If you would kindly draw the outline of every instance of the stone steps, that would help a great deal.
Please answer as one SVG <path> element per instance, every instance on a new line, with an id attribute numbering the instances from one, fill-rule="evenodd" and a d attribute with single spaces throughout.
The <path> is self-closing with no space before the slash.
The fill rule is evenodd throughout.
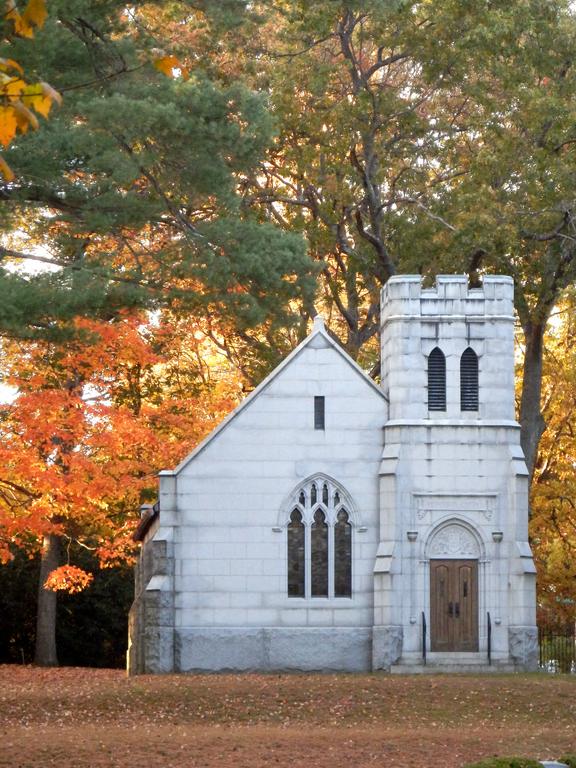
<path id="1" fill-rule="evenodd" d="M 515 670 L 513 665 L 504 665 L 472 664 L 468 665 L 462 664 L 454 665 L 426 663 L 426 665 L 406 664 L 399 664 L 393 665 L 390 669 L 390 674 L 484 674 L 513 673 Z"/>
<path id="2" fill-rule="evenodd" d="M 514 665 L 503 659 L 493 659 L 491 664 L 489 664 L 485 653 L 476 653 L 428 653 L 425 665 L 421 656 L 401 658 L 398 663 L 392 666 L 390 670 L 391 674 L 424 674 L 457 673 L 479 674 L 488 673 L 509 673 L 514 672 Z"/>

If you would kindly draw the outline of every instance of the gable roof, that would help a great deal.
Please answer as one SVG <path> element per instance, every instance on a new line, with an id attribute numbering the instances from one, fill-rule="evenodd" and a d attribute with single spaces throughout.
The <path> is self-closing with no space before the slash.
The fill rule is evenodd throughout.
<path id="1" fill-rule="evenodd" d="M 208 446 L 215 437 L 219 434 L 261 393 L 268 387 L 285 368 L 309 346 L 332 347 L 354 371 L 358 375 L 376 392 L 388 403 L 388 398 L 380 388 L 327 332 L 322 317 L 317 315 L 314 319 L 312 332 L 238 405 L 205 439 L 172 470 L 162 470 L 158 475 L 165 476 L 171 476 L 179 474 L 190 462 Z"/>

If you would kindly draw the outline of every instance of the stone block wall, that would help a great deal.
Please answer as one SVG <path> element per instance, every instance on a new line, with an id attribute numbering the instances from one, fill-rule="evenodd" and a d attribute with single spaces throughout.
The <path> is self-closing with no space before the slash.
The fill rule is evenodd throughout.
<path id="1" fill-rule="evenodd" d="M 265 669 L 347 669 L 353 671 L 370 668 L 373 609 L 373 567 L 378 541 L 378 469 L 382 448 L 382 426 L 387 416 L 387 402 L 381 392 L 321 330 L 265 382 L 233 417 L 175 471 L 161 473 L 160 504 L 162 525 L 173 531 L 173 667 L 174 671 Z M 287 593 L 287 529 L 294 490 L 312 476 L 341 490 L 341 496 L 350 500 L 348 511 L 352 525 L 352 597 L 289 597 Z M 159 618 L 144 623 L 157 634 L 149 639 L 146 671 L 157 671 L 163 662 L 168 667 L 171 650 L 160 636 L 166 588 L 159 591 L 154 608 L 146 604 L 144 611 L 157 611 Z M 325 398 L 325 429 L 314 429 L 314 397 Z"/>

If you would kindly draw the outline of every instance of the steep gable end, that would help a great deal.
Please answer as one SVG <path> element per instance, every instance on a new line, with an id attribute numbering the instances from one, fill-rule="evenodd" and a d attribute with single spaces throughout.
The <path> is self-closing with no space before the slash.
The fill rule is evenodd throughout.
<path id="1" fill-rule="evenodd" d="M 314 380 L 326 379 L 336 374 L 335 366 L 339 364 L 345 370 L 350 371 L 350 377 L 366 389 L 366 396 L 377 397 L 384 401 L 382 409 L 386 408 L 387 398 L 379 387 L 340 346 L 326 331 L 322 318 L 316 317 L 311 334 L 282 361 L 197 447 L 173 470 L 166 470 L 160 473 L 164 476 L 180 473 L 224 431 L 264 393 L 277 385 L 280 378 L 285 378 L 290 369 L 299 364 L 309 365 L 311 361 L 304 361 L 307 352 L 318 351 L 323 358 L 314 371 L 308 370 L 305 382 L 294 381 L 293 386 L 294 394 L 306 395 L 304 390 L 309 389 Z M 335 362 L 331 369 L 329 361 L 330 357 Z M 329 355 L 321 355 L 322 350 Z"/>

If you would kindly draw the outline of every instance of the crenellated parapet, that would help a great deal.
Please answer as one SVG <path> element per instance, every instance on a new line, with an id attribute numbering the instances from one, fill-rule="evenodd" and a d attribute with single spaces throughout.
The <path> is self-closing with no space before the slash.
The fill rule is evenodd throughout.
<path id="1" fill-rule="evenodd" d="M 482 279 L 482 286 L 471 288 L 466 275 L 437 275 L 435 287 L 423 288 L 421 275 L 400 275 L 392 277 L 382 289 L 382 315 L 381 319 L 383 327 L 394 315 L 434 317 L 450 316 L 483 317 L 490 316 L 507 317 L 513 321 L 513 281 L 511 277 L 500 275 L 485 275 Z"/>
<path id="2" fill-rule="evenodd" d="M 423 288 L 420 275 L 393 276 L 382 290 L 381 312 L 382 366 L 382 388 L 390 398 L 390 419 L 414 419 L 514 420 L 514 331 L 513 280 L 510 276 L 494 275 L 484 276 L 481 287 L 469 287 L 467 275 L 439 275 L 433 288 Z M 461 373 L 465 351 L 478 370 L 479 400 L 477 408 L 461 407 Z M 430 357 L 432 353 L 439 359 L 438 366 L 444 370 L 446 408 L 430 407 Z"/>

